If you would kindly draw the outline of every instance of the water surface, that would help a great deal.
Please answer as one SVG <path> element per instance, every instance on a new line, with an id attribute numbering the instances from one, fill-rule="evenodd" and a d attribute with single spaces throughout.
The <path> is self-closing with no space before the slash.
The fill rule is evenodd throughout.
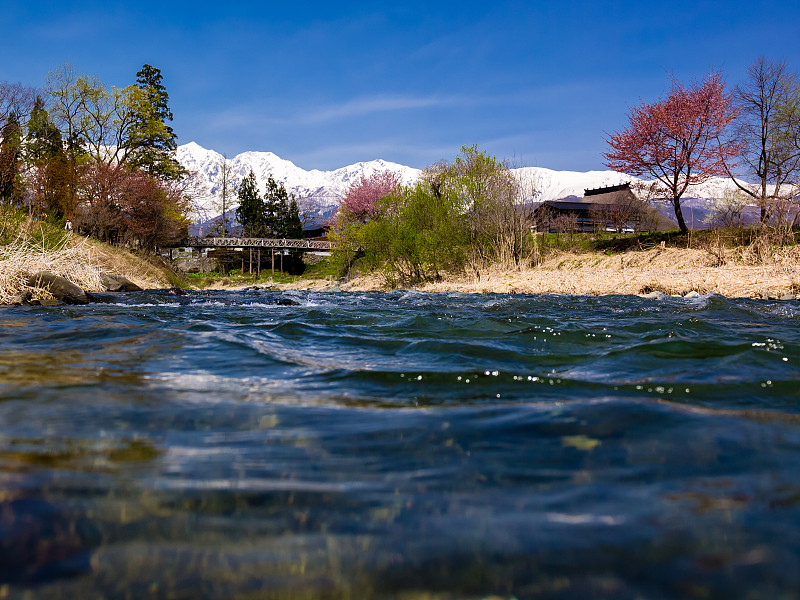
<path id="1" fill-rule="evenodd" d="M 115 304 L 0 309 L 0 597 L 21 598 L 322 598 L 796 598 L 800 576 L 800 302 L 666 298 L 433 294 L 407 292 L 346 294 L 246 291 L 190 293 L 144 292 L 119 296 Z"/>

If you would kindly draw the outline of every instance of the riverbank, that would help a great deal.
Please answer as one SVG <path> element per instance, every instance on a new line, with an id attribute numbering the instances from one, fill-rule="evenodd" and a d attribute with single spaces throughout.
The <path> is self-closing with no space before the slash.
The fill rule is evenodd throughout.
<path id="1" fill-rule="evenodd" d="M 28 229 L 8 244 L 0 246 L 0 305 L 17 304 L 22 298 L 27 302 L 44 302 L 53 301 L 54 297 L 45 287 L 32 285 L 30 278 L 38 273 L 46 272 L 65 279 L 87 292 L 106 292 L 108 288 L 106 276 L 125 279 L 137 286 L 146 289 L 171 287 L 175 283 L 166 266 L 158 266 L 125 250 L 116 248 L 67 232 L 38 231 L 36 236 Z"/>
<path id="2" fill-rule="evenodd" d="M 753 246 L 706 250 L 664 247 L 607 254 L 599 251 L 551 253 L 539 266 L 508 269 L 493 267 L 476 273 L 445 276 L 441 281 L 424 283 L 407 288 L 429 292 L 605 295 L 621 294 L 632 295 L 677 295 L 717 293 L 727 297 L 794 299 L 800 295 L 800 246 L 779 247 L 757 254 Z M 33 300 L 45 301 L 53 299 L 47 290 L 30 285 L 30 276 L 43 270 L 65 278 L 88 292 L 105 292 L 102 273 L 123 277 L 141 288 L 166 288 L 176 286 L 176 277 L 164 266 L 156 266 L 131 253 L 64 232 L 50 232 L 50 242 L 42 242 L 46 232 L 32 232 L 30 223 L 27 233 L 0 248 L 0 304 L 14 304 L 27 292 Z M 259 282 L 261 286 L 282 290 L 340 291 L 381 291 L 391 289 L 379 272 L 336 281 L 331 275 L 319 278 L 301 276 L 289 283 Z M 232 284 L 224 279 L 209 287 L 219 289 L 241 289 L 254 283 Z"/>
<path id="3" fill-rule="evenodd" d="M 551 255 L 540 266 L 508 270 L 495 267 L 472 275 L 448 276 L 440 281 L 411 286 L 410 289 L 429 292 L 607 295 L 618 294 L 650 294 L 658 292 L 670 295 L 704 294 L 715 293 L 730 297 L 790 299 L 800 295 L 800 246 L 775 248 L 768 256 L 755 256 L 750 248 L 727 249 L 712 253 L 707 250 L 659 248 L 608 255 L 600 252 L 564 252 Z M 334 288 L 346 291 L 376 291 L 388 289 L 384 278 L 377 274 L 359 276 L 340 282 L 298 280 L 294 283 L 275 285 L 279 289 L 325 290 Z"/>

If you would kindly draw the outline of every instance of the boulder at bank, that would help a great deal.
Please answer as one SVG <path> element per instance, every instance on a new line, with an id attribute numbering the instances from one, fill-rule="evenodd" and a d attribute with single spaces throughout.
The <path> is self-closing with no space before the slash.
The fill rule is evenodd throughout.
<path id="1" fill-rule="evenodd" d="M 79 287 L 66 279 L 48 271 L 41 271 L 29 277 L 28 284 L 31 287 L 46 289 L 56 299 L 67 304 L 88 304 L 89 300 L 84 291 Z"/>
<path id="2" fill-rule="evenodd" d="M 132 282 L 123 276 L 102 272 L 100 276 L 101 278 L 101 282 L 107 292 L 125 292 L 142 291 L 142 288 Z"/>

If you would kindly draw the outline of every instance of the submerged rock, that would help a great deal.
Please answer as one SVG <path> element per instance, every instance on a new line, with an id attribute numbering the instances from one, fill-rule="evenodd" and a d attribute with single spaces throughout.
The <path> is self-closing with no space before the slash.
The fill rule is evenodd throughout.
<path id="1" fill-rule="evenodd" d="M 47 271 L 43 271 L 30 276 L 27 283 L 31 287 L 46 289 L 56 299 L 67 304 L 88 304 L 89 300 L 84 291 L 78 286 L 63 277 L 59 276 Z"/>
<path id="2" fill-rule="evenodd" d="M 657 291 L 653 291 L 648 293 L 639 294 L 640 297 L 646 299 L 658 299 L 665 295 L 663 292 Z"/>
<path id="3" fill-rule="evenodd" d="M 87 297 L 91 303 L 96 303 L 115 304 L 118 300 L 118 296 L 113 293 L 106 293 L 86 292 Z"/>
<path id="4" fill-rule="evenodd" d="M 277 298 L 274 303 L 279 306 L 299 306 L 301 302 L 288 298 Z"/>
<path id="5" fill-rule="evenodd" d="M 101 282 L 107 292 L 123 292 L 142 291 L 142 288 L 132 282 L 123 276 L 102 272 L 100 276 L 101 278 Z"/>

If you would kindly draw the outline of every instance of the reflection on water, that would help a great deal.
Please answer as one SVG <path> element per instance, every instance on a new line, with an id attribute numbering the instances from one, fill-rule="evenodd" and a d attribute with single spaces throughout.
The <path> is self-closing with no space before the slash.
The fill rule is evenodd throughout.
<path id="1" fill-rule="evenodd" d="M 118 303 L 77 307 L 23 307 L 0 310 L 0 597 L 309 598 L 792 598 L 800 585 L 800 483 L 800 304 L 707 298 L 675 299 L 437 295 L 402 292 L 382 294 L 314 294 L 255 292 L 197 292 L 182 299 L 151 291 L 120 296 Z"/>

